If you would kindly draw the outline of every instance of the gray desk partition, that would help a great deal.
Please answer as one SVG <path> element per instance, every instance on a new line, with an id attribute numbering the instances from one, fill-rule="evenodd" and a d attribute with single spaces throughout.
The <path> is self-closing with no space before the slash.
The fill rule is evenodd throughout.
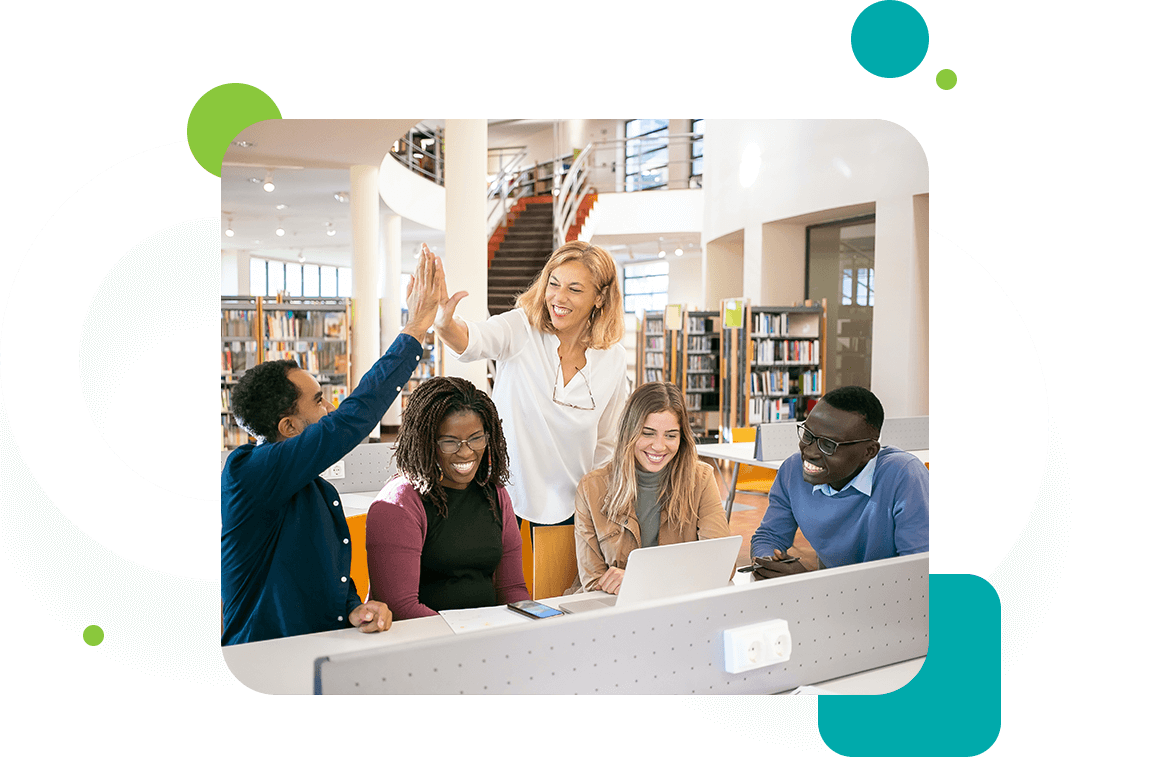
<path id="1" fill-rule="evenodd" d="M 341 478 L 329 478 L 330 483 L 341 493 L 377 491 L 383 487 L 384 483 L 396 473 L 396 467 L 392 455 L 395 445 L 387 443 L 368 443 L 359 445 L 343 458 L 345 475 Z M 221 468 L 230 451 L 221 451 Z"/>
<path id="2" fill-rule="evenodd" d="M 623 693 L 628 694 L 753 694 L 774 693 L 924 656 L 928 646 L 928 555 L 924 553 L 694 594 L 689 597 L 536 621 L 489 630 L 318 658 L 315 662 L 315 692 L 325 694 L 475 694 Z M 793 643 L 789 661 L 736 674 L 725 672 L 722 631 L 772 619 L 787 619 Z"/>
<path id="3" fill-rule="evenodd" d="M 929 441 L 929 416 L 885 418 L 879 441 L 884 445 L 904 450 L 926 450 L 930 448 Z"/>

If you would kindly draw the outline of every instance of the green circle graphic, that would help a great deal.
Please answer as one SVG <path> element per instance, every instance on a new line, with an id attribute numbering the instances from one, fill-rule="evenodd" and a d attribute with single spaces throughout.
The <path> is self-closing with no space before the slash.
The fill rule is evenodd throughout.
<path id="1" fill-rule="evenodd" d="M 96 646 L 102 643 L 104 637 L 104 633 L 102 628 L 96 625 L 90 625 L 83 630 L 83 639 L 85 643 L 91 646 Z"/>
<path id="2" fill-rule="evenodd" d="M 936 82 L 939 87 L 944 90 L 950 90 L 957 84 L 957 75 L 952 69 L 942 69 L 936 76 Z"/>
<path id="3" fill-rule="evenodd" d="M 202 167 L 217 177 L 221 176 L 221 166 L 226 150 L 234 138 L 245 128 L 259 121 L 281 118 L 280 111 L 272 99 L 261 90 L 246 84 L 230 83 L 213 88 L 200 97 L 190 112 L 187 127 L 187 138 L 191 152 Z"/>

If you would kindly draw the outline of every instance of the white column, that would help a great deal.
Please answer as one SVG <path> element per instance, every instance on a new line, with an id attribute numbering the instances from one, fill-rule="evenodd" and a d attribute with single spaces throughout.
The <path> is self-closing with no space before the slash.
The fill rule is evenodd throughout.
<path id="1" fill-rule="evenodd" d="M 765 303 L 765 289 L 771 285 L 769 281 L 765 281 L 762 250 L 763 246 L 763 237 L 762 224 L 754 223 L 744 229 L 743 242 L 742 295 L 758 306 Z"/>
<path id="2" fill-rule="evenodd" d="M 350 215 L 352 231 L 352 280 L 353 284 L 352 361 L 352 389 L 380 356 L 379 320 L 377 286 L 379 271 L 379 214 L 378 169 L 373 166 L 356 165 L 350 167 Z M 375 440 L 379 438 L 378 423 L 371 435 Z"/>
<path id="3" fill-rule="evenodd" d="M 873 321 L 871 388 L 881 401 L 888 417 L 898 417 L 927 414 L 929 408 L 927 379 L 929 358 L 928 335 L 927 195 L 880 199 L 876 202 L 875 262 L 875 303 Z"/>
<path id="4" fill-rule="evenodd" d="M 237 294 L 242 295 L 250 295 L 251 256 L 247 251 L 241 250 L 236 253 L 236 264 Z"/>
<path id="5" fill-rule="evenodd" d="M 383 295 L 380 301 L 380 343 L 381 353 L 389 347 L 401 331 L 401 278 L 403 265 L 402 260 L 402 218 L 394 213 L 384 217 L 383 232 L 384 254 L 382 258 L 383 264 Z M 382 424 L 397 427 L 401 422 L 402 402 L 399 396 L 382 419 Z"/>
<path id="6" fill-rule="evenodd" d="M 444 263 L 449 294 L 465 289 L 470 293 L 458 306 L 458 313 L 463 319 L 476 322 L 487 318 L 487 256 L 486 207 L 487 123 L 485 119 L 450 120 L 445 125 L 445 161 L 446 219 Z M 484 391 L 488 388 L 486 361 L 460 363 L 447 353 L 441 362 L 441 375 L 462 376 Z"/>

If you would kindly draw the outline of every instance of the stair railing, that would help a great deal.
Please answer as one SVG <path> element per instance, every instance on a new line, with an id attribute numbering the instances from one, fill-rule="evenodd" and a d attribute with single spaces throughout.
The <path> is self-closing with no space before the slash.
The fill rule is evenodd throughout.
<path id="1" fill-rule="evenodd" d="M 487 191 L 487 237 L 491 236 L 511 209 L 517 200 L 512 194 L 519 185 L 522 173 L 520 167 L 527 154 L 526 148 L 508 148 L 517 150 L 506 163 L 502 164 L 496 176 L 489 184 Z M 500 155 L 500 159 L 506 155 Z"/>
<path id="2" fill-rule="evenodd" d="M 554 233 L 554 245 L 556 249 L 567 242 L 567 234 L 574 222 L 576 214 L 582 202 L 589 192 L 591 188 L 588 182 L 587 162 L 595 146 L 590 143 L 580 153 L 560 181 L 553 202 Z"/>

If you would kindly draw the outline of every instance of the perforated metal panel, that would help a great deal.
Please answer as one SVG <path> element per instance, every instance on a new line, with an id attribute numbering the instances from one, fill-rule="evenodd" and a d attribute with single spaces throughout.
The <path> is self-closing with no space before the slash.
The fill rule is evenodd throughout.
<path id="1" fill-rule="evenodd" d="M 340 493 L 379 491 L 388 479 L 395 475 L 397 469 L 392 455 L 395 445 L 387 443 L 372 443 L 359 445 L 343 458 L 345 477 L 329 480 Z M 223 467 L 229 451 L 221 451 L 221 467 Z"/>
<path id="2" fill-rule="evenodd" d="M 929 416 L 917 416 L 915 417 L 886 418 L 883 424 L 880 440 L 881 444 L 904 450 L 929 450 Z"/>
<path id="3" fill-rule="evenodd" d="M 928 646 L 928 557 L 925 553 L 701 593 L 692 597 L 537 621 L 492 630 L 318 658 L 315 663 L 315 692 L 327 694 L 433 693 L 442 694 L 554 694 L 558 693 L 733 694 L 773 693 L 923 656 Z M 794 645 L 790 661 L 733 675 L 724 670 L 722 631 L 775 618 L 787 620 Z"/>

